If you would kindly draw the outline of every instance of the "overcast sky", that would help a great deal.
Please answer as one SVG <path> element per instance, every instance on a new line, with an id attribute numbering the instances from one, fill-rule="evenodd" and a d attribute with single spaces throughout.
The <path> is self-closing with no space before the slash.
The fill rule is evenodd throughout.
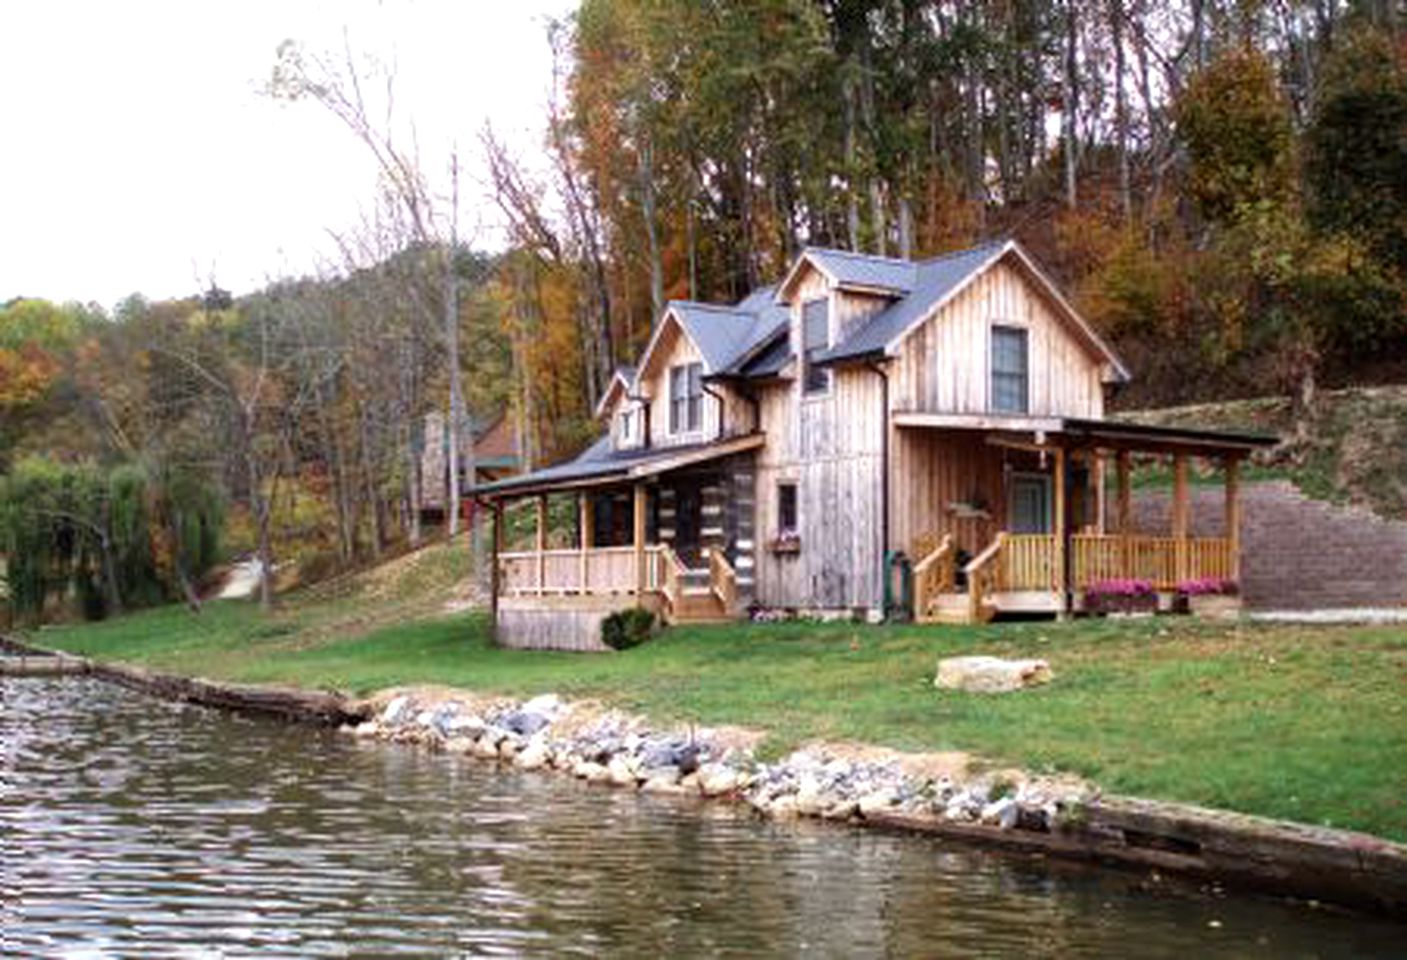
<path id="1" fill-rule="evenodd" d="M 226 288 L 245 293 L 270 277 L 308 271 L 333 254 L 327 231 L 351 226 L 373 198 L 376 175 L 364 150 L 339 123 L 311 103 L 280 104 L 263 95 L 280 41 L 294 38 L 310 50 L 341 53 L 344 33 L 355 50 L 395 64 L 398 117 L 414 123 L 423 167 L 446 170 L 452 143 L 458 143 L 466 173 L 463 228 L 488 225 L 481 242 L 492 244 L 492 212 L 483 210 L 477 177 L 476 135 L 487 119 L 519 150 L 537 151 L 551 66 L 545 26 L 548 16 L 562 16 L 574 5 L 566 0 L 398 0 L 169 2 L 36 0 L 0 3 L 0 302 L 18 295 L 112 303 L 137 290 L 154 299 L 195 293 L 212 274 Z"/>

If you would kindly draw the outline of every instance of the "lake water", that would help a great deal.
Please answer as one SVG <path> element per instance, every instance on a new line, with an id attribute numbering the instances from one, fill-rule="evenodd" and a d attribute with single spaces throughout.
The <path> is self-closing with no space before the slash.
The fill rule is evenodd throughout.
<path id="1" fill-rule="evenodd" d="M 587 955 L 1159 957 L 1403 956 L 1407 927 L 1245 895 L 1212 896 L 1145 877 L 824 824 L 770 825 L 741 810 L 587 786 L 556 775 L 508 773 L 476 761 L 151 700 L 94 680 L 0 680 L 0 952 L 7 956 L 79 957 Z"/>

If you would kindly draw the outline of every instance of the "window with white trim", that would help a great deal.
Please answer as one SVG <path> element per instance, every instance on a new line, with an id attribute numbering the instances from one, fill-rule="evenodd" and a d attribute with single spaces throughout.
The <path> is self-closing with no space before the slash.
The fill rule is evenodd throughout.
<path id="1" fill-rule="evenodd" d="M 829 389 L 830 382 L 830 370 L 815 364 L 814 357 L 830 347 L 829 312 L 829 301 L 825 298 L 819 298 L 804 303 L 802 309 L 803 357 L 803 392 L 807 394 L 822 393 Z"/>
<path id="2" fill-rule="evenodd" d="M 990 405 L 993 412 L 1025 414 L 1029 412 L 1029 348 L 1028 331 L 1024 328 L 1005 326 L 992 326 L 991 331 Z"/>
<path id="3" fill-rule="evenodd" d="M 675 434 L 699 430 L 702 426 L 702 363 L 696 362 L 671 367 L 669 381 L 670 411 L 670 433 Z"/>

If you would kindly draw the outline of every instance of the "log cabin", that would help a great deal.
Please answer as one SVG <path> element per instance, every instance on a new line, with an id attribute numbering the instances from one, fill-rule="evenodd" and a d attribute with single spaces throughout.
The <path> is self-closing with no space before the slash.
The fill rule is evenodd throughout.
<path id="1" fill-rule="evenodd" d="M 596 410 L 603 434 L 576 459 L 475 489 L 494 517 L 493 616 L 499 643 L 595 650 L 602 617 L 620 607 L 644 605 L 670 623 L 729 620 L 767 609 L 878 619 L 905 613 L 922 622 L 975 622 L 1009 614 L 1066 615 L 1079 609 L 1084 592 L 1098 582 L 1138 578 L 1167 593 L 1190 579 L 1239 577 L 1239 469 L 1244 456 L 1271 437 L 1139 426 L 1105 418 L 1106 399 L 1130 374 L 1120 359 L 1019 244 L 1008 239 L 918 262 L 809 247 L 781 280 L 731 305 L 669 302 L 635 366 L 616 371 Z M 1152 460 L 1172 466 L 1175 504 L 1170 530 L 1142 531 L 1131 527 L 1131 470 Z M 1187 488 L 1192 461 L 1208 463 L 1224 477 L 1227 537 L 1191 538 Z M 527 551 L 503 551 L 504 505 L 526 498 L 536 502 L 536 540 Z M 565 494 L 576 499 L 575 537 L 568 548 L 547 548 L 547 497 Z"/>

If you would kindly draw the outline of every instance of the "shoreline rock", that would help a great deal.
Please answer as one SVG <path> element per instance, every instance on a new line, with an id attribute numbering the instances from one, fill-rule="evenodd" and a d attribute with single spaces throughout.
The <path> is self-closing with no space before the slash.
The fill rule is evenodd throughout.
<path id="1" fill-rule="evenodd" d="M 1072 815 L 1099 795 L 1091 785 L 1073 778 L 1023 777 L 1012 781 L 1013 772 L 958 772 L 950 761 L 940 773 L 905 768 L 906 755 L 884 750 L 848 750 L 840 745 L 806 746 L 770 763 L 760 760 L 746 739 L 709 729 L 652 730 L 642 718 L 566 702 L 551 694 L 520 702 L 426 691 L 400 692 L 383 699 L 369 720 L 342 729 L 353 737 L 414 744 L 508 764 L 521 770 L 556 770 L 586 781 L 652 793 L 696 796 L 743 803 L 767 817 L 859 821 L 894 814 L 965 824 L 985 824 L 1004 831 L 1051 832 L 1062 813 Z"/>

